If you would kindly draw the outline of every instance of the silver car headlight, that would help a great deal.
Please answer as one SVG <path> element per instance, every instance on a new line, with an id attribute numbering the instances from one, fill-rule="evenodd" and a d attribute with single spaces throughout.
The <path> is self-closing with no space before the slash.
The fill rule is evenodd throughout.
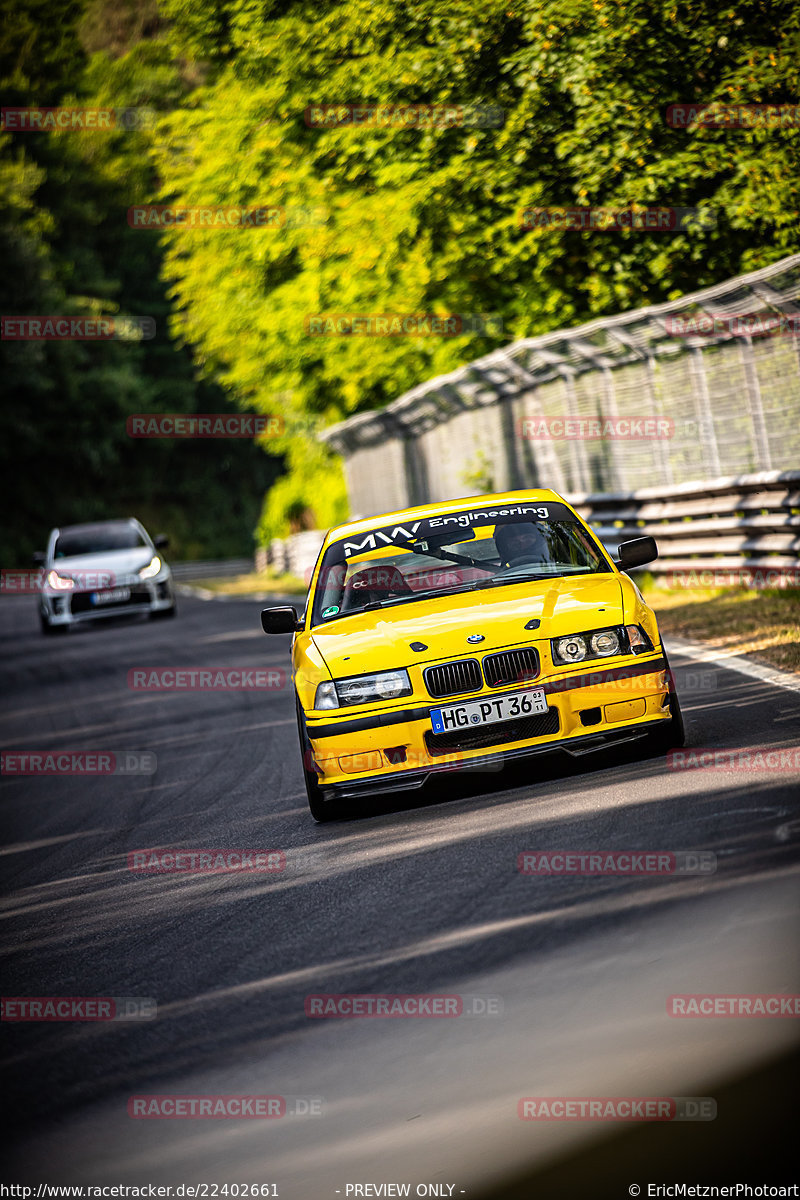
<path id="1" fill-rule="evenodd" d="M 48 586 L 54 590 L 61 591 L 73 590 L 75 585 L 73 579 L 65 577 L 61 577 L 55 570 L 50 570 L 46 579 Z"/>
<path id="2" fill-rule="evenodd" d="M 149 579 L 158 575 L 162 568 L 162 561 L 158 555 L 154 555 L 150 562 L 139 570 L 138 574 L 141 579 Z"/>
<path id="3" fill-rule="evenodd" d="M 413 694 L 408 673 L 405 669 L 397 670 L 348 678 L 320 684 L 316 692 L 314 706 L 316 710 L 365 704 L 379 701 L 396 699 Z"/>

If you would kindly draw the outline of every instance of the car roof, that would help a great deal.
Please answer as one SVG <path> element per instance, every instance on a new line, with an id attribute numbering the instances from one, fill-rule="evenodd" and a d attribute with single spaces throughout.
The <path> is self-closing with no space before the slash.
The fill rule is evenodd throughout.
<path id="1" fill-rule="evenodd" d="M 512 505 L 524 501 L 545 501 L 567 503 L 559 494 L 550 489 L 537 488 L 463 497 L 385 513 L 334 527 L 327 533 L 326 544 L 339 539 L 397 522 L 412 521 L 440 514 L 455 513 L 469 509 Z"/>
<path id="2" fill-rule="evenodd" d="M 127 526 L 139 524 L 134 518 L 121 518 L 99 521 L 56 527 L 59 534 L 75 532 L 86 532 L 114 526 Z"/>

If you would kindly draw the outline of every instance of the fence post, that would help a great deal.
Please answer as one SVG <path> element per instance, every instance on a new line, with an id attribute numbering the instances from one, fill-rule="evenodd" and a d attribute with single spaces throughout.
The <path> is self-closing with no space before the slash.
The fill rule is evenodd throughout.
<path id="1" fill-rule="evenodd" d="M 530 439 L 528 452 L 532 460 L 536 476 L 535 483 L 539 486 L 552 487 L 561 494 L 565 489 L 565 482 L 561 464 L 550 439 L 546 439 L 541 444 L 535 439 Z M 538 394 L 538 389 L 536 379 L 509 355 L 506 361 L 511 372 L 525 388 L 521 393 L 521 398 L 526 405 L 530 396 L 533 410 L 540 418 L 544 416 Z M 524 439 L 523 427 L 521 421 L 519 436 Z"/>
<path id="2" fill-rule="evenodd" d="M 623 468 L 616 438 L 612 437 L 609 443 L 609 459 L 611 470 L 613 490 L 624 490 L 626 486 L 626 478 Z M 619 415 L 616 400 L 616 394 L 612 372 L 610 367 L 604 365 L 602 369 L 605 397 L 605 404 L 609 417 L 615 420 Z"/>
<path id="3" fill-rule="evenodd" d="M 720 477 L 722 471 L 714 425 L 707 380 L 701 350 L 693 347 L 689 352 L 690 369 L 693 382 L 693 396 L 698 417 L 699 429 L 704 458 L 711 478 Z"/>
<path id="4" fill-rule="evenodd" d="M 444 396 L 477 378 L 488 385 L 475 403 L 482 409 L 500 403 L 495 466 L 506 472 L 509 486 L 551 485 L 561 491 L 595 491 L 597 486 L 626 489 L 647 460 L 647 484 L 663 488 L 740 470 L 743 457 L 761 470 L 792 470 L 800 453 L 800 426 L 790 411 L 797 392 L 794 352 L 800 365 L 800 338 L 793 336 L 791 349 L 763 369 L 758 346 L 749 337 L 734 348 L 729 332 L 695 326 L 694 318 L 749 303 L 759 312 L 776 312 L 793 317 L 799 312 L 800 254 L 794 254 L 766 267 L 671 301 L 525 338 L 452 371 L 419 384 L 382 411 L 387 422 L 367 441 L 359 436 L 366 414 L 357 414 L 340 423 L 330 436 L 321 430 L 320 439 L 338 447 L 346 459 L 368 444 L 371 453 L 363 456 L 374 473 L 369 505 L 378 505 L 387 473 L 386 437 L 401 438 L 405 490 L 410 504 L 461 494 L 455 472 L 424 435 L 432 425 L 439 426 L 439 446 L 450 447 L 446 425 L 456 413 Z M 637 394 L 659 419 L 690 420 L 672 444 L 660 433 L 650 455 L 628 453 L 623 445 L 592 447 L 583 438 L 561 446 L 548 437 L 543 411 L 574 420 L 602 408 L 611 416 L 626 398 Z M 517 417 L 541 417 L 544 437 L 529 440 Z M 630 378 L 613 373 L 638 358 L 643 365 Z M 350 472 L 347 479 L 361 509 L 363 489 Z M 473 443 L 489 447 L 481 430 Z M 586 367 L 593 372 L 587 380 L 578 377 Z M 773 415 L 781 430 L 771 428 Z"/>
<path id="5" fill-rule="evenodd" d="M 658 418 L 663 416 L 663 406 L 657 392 L 656 379 L 655 359 L 652 354 L 648 354 L 646 360 L 646 375 L 651 405 L 654 415 Z M 656 443 L 658 456 L 662 473 L 662 483 L 666 486 L 672 486 L 674 479 L 669 451 L 662 438 L 657 438 Z"/>
<path id="6" fill-rule="evenodd" d="M 569 449 L 570 458 L 573 466 L 574 490 L 588 492 L 592 490 L 585 446 L 580 439 L 571 439 Z M 578 417 L 575 391 L 574 372 L 567 369 L 561 369 L 567 396 L 567 406 L 569 415 L 574 418 Z"/>
<path id="7" fill-rule="evenodd" d="M 756 448 L 757 466 L 758 470 L 768 470 L 772 468 L 771 456 L 764 415 L 760 386 L 754 360 L 752 341 L 750 336 L 746 335 L 738 339 L 744 371 Z"/>

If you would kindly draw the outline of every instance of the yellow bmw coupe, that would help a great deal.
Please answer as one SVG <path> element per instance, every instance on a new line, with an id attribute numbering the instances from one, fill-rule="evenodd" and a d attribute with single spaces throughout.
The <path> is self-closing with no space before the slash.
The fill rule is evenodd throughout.
<path id="1" fill-rule="evenodd" d="M 554 751 L 581 756 L 639 738 L 664 751 L 684 744 L 680 707 L 654 615 L 626 571 L 657 558 L 655 539 L 644 537 L 621 543 L 615 562 L 567 501 L 548 489 L 503 493 L 427 505 L 340 526 L 327 533 L 312 575 L 305 611 L 299 618 L 294 607 L 269 608 L 261 614 L 266 633 L 292 633 L 292 673 L 304 774 L 311 814 L 320 822 L 336 816 L 342 800 L 418 787 L 445 770 L 499 770 L 505 762 Z"/>

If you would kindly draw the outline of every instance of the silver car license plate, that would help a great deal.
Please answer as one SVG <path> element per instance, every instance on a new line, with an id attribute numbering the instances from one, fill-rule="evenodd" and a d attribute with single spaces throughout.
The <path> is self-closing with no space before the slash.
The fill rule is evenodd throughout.
<path id="1" fill-rule="evenodd" d="M 109 589 L 92 593 L 91 600 L 92 604 L 96 605 L 100 605 L 113 602 L 125 601 L 130 599 L 130 587 L 116 587 L 118 588 Z"/>
<path id="2" fill-rule="evenodd" d="M 438 734 L 452 732 L 466 727 L 487 725 L 525 716 L 548 713 L 546 694 L 542 687 L 512 694 L 493 697 L 458 705 L 430 710 L 431 723 L 433 732 Z"/>

